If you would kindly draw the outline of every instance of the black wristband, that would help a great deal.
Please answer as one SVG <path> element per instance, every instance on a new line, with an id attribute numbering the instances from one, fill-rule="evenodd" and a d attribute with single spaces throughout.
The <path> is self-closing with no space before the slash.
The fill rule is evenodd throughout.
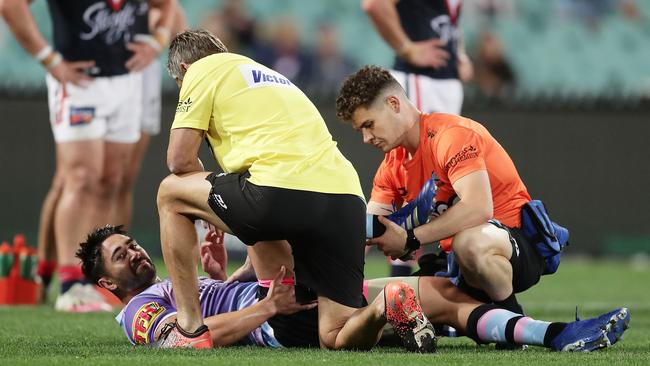
<path id="1" fill-rule="evenodd" d="M 414 234 L 413 229 L 407 229 L 407 237 L 405 245 L 405 253 L 398 259 L 405 261 L 413 259 L 412 254 L 414 252 L 420 248 L 421 244 L 420 242 Z"/>
<path id="2" fill-rule="evenodd" d="M 420 242 L 415 235 L 413 229 L 408 229 L 407 232 L 407 239 L 404 247 L 410 251 L 414 251 L 420 248 L 421 247 L 421 243 Z"/>

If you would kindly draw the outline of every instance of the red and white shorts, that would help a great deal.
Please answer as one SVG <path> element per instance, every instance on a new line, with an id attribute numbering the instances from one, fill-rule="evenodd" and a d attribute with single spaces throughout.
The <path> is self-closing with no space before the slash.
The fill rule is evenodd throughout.
<path id="1" fill-rule="evenodd" d="M 67 83 L 65 94 L 60 83 L 48 73 L 46 79 L 50 120 L 55 142 L 60 143 L 98 139 L 118 143 L 134 143 L 139 140 L 142 115 L 142 72 L 106 77 L 98 77 L 87 83 L 82 87 Z"/>
<path id="2" fill-rule="evenodd" d="M 463 99 L 463 86 L 459 79 L 434 79 L 430 77 L 422 75 L 404 73 L 400 71 L 390 70 L 393 76 L 405 90 L 412 103 L 422 112 L 427 114 L 436 112 L 460 115 Z"/>

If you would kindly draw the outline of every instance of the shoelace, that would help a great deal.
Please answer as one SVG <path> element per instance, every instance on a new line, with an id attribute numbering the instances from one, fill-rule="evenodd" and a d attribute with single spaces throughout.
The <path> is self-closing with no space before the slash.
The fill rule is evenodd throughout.
<path id="1" fill-rule="evenodd" d="M 161 330 L 161 332 L 159 338 L 159 342 L 161 342 L 167 339 L 172 330 L 176 327 L 176 322 L 169 322 L 171 323 L 166 323 Z"/>

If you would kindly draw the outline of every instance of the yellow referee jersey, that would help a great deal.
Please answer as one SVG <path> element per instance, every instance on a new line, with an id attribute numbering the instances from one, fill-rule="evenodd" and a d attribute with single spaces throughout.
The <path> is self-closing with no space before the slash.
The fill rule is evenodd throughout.
<path id="1" fill-rule="evenodd" d="M 352 194 L 364 198 L 356 170 L 338 149 L 319 112 L 302 91 L 282 75 L 244 56 L 230 53 L 222 53 L 208 56 L 197 61 L 190 66 L 184 78 L 172 128 L 191 128 L 207 131 L 207 137 L 217 161 L 226 173 L 250 171 L 251 176 L 248 180 L 257 185 L 325 193 Z"/>

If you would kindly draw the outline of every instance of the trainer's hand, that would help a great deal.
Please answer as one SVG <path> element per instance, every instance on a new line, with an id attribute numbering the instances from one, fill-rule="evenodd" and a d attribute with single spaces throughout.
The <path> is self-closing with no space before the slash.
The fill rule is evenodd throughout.
<path id="1" fill-rule="evenodd" d="M 69 62 L 64 60 L 59 64 L 47 71 L 63 86 L 64 90 L 67 83 L 71 83 L 81 87 L 85 87 L 85 83 L 91 81 L 92 79 L 86 72 L 87 69 L 95 66 L 95 61 L 81 61 Z"/>
<path id="2" fill-rule="evenodd" d="M 206 233 L 205 241 L 201 243 L 200 248 L 201 261 L 202 269 L 208 274 L 210 278 L 218 280 L 226 280 L 227 278 L 226 270 L 227 262 L 227 252 L 224 243 L 224 232 L 220 230 L 211 230 Z"/>
<path id="3" fill-rule="evenodd" d="M 130 71 L 141 71 L 157 58 L 160 52 L 149 44 L 144 42 L 133 42 L 128 44 L 127 45 L 127 49 L 133 52 L 133 56 L 126 61 L 125 67 Z"/>
<path id="4" fill-rule="evenodd" d="M 252 282 L 257 281 L 257 277 L 249 257 L 247 257 L 245 263 L 241 266 L 229 276 L 225 282 L 229 283 L 237 281 L 240 282 Z"/>
<path id="5" fill-rule="evenodd" d="M 405 247 L 407 238 L 407 231 L 384 216 L 378 216 L 378 220 L 386 227 L 386 231 L 382 236 L 368 240 L 366 245 L 375 245 L 387 256 L 389 256 L 393 259 L 397 259 L 403 256 L 407 252 Z"/>
<path id="6" fill-rule="evenodd" d="M 446 66 L 450 55 L 443 47 L 447 43 L 439 39 L 430 39 L 423 41 L 413 42 L 407 45 L 405 49 L 401 51 L 400 57 L 412 65 L 419 67 L 431 67 L 435 69 Z"/>
<path id="7" fill-rule="evenodd" d="M 283 265 L 271 284 L 266 298 L 273 305 L 275 314 L 286 315 L 290 315 L 303 310 L 307 310 L 315 308 L 318 304 L 316 302 L 308 304 L 301 304 L 297 303 L 295 295 L 295 287 L 292 285 L 285 285 L 280 284 L 286 273 L 286 269 Z"/>

